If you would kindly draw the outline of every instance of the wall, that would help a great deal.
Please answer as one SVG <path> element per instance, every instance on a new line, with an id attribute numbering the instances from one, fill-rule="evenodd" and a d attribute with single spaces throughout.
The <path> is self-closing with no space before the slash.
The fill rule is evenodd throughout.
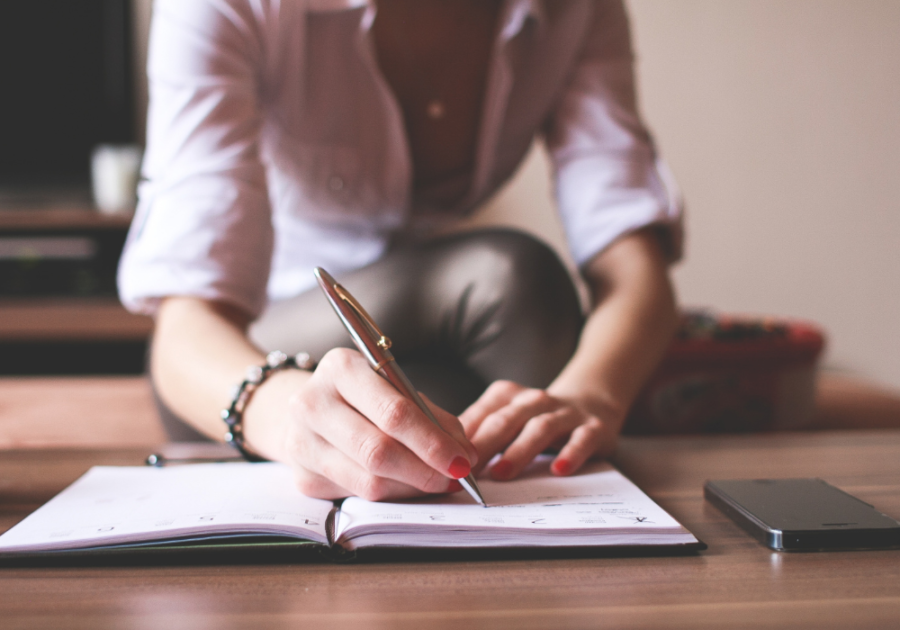
<path id="1" fill-rule="evenodd" d="M 900 85 L 900 1 L 889 0 L 630 0 L 644 114 L 682 187 L 689 210 L 687 258 L 674 272 L 682 302 L 732 312 L 779 314 L 818 321 L 829 332 L 828 366 L 861 374 L 900 391 Z M 482 222 L 515 222 L 513 208 L 527 208 L 528 222 L 559 244 L 559 229 L 546 210 L 550 202 L 544 155 L 535 151 L 512 186 L 497 197 Z"/>
<path id="2" fill-rule="evenodd" d="M 689 210 L 687 258 L 674 272 L 682 302 L 732 312 L 776 314 L 816 320 L 827 329 L 830 340 L 828 365 L 866 376 L 900 391 L 900 211 L 900 0 L 628 0 L 636 40 L 642 109 L 684 191 Z M 546 158 L 535 149 L 513 183 L 497 196 L 476 223 L 504 223 L 529 227 L 562 248 L 562 234 L 552 214 Z M 135 0 L 143 25 L 149 12 L 150 0 Z"/>

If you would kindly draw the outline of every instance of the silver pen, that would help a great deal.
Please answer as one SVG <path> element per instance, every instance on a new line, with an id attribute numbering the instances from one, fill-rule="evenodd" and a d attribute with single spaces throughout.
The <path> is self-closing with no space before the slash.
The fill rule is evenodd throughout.
<path id="1" fill-rule="evenodd" d="M 314 272 L 320 286 L 359 350 L 368 360 L 373 370 L 387 380 L 404 396 L 413 401 L 434 425 L 444 430 L 395 361 L 390 349 L 391 341 L 381 331 L 365 310 L 352 295 L 321 267 L 317 267 Z M 472 474 L 465 477 L 458 480 L 471 497 L 482 506 L 487 506 Z"/>

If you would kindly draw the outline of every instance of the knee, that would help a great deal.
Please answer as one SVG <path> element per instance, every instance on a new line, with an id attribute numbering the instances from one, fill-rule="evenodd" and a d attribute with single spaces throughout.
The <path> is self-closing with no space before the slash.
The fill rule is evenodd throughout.
<path id="1" fill-rule="evenodd" d="M 559 325 L 565 321 L 580 323 L 582 315 L 577 289 L 567 268 L 553 249 L 541 240 L 527 233 L 510 229 L 497 229 L 476 233 L 471 244 L 484 250 L 492 264 L 485 266 L 484 272 L 502 292 L 512 309 L 520 313 L 529 313 L 538 320 L 536 325 Z"/>
<path id="2" fill-rule="evenodd" d="M 578 293 L 566 267 L 550 247 L 529 235 L 506 228 L 461 234 L 425 244 L 403 260 L 419 279 L 414 311 L 428 314 L 434 322 L 436 344 L 450 355 L 461 359 L 483 381 L 489 382 L 502 377 L 525 385 L 543 387 L 559 372 L 574 352 L 583 322 Z"/>
<path id="3" fill-rule="evenodd" d="M 488 382 L 503 377 L 529 386 L 544 387 L 551 382 L 568 361 L 575 350 L 584 321 L 577 290 L 567 269 L 553 250 L 540 240 L 524 233 L 511 230 L 492 230 L 468 235 L 464 262 L 470 269 L 476 313 L 489 314 L 489 318 L 472 318 L 477 321 L 490 321 L 494 326 L 484 326 L 484 332 L 492 341 L 484 347 L 485 351 L 470 357 L 481 377 Z"/>

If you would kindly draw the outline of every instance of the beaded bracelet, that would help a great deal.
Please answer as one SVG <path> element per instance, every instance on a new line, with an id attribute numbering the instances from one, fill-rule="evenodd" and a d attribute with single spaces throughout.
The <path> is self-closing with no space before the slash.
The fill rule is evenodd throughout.
<path id="1" fill-rule="evenodd" d="M 246 460 L 253 462 L 260 462 L 266 460 L 246 450 L 243 429 L 243 415 L 247 405 L 255 390 L 273 374 L 279 371 L 290 368 L 312 371 L 316 368 L 316 363 L 308 353 L 299 353 L 293 356 L 289 356 L 280 351 L 272 351 L 267 355 L 265 364 L 261 366 L 250 366 L 243 381 L 232 389 L 231 403 L 228 408 L 222 410 L 221 416 L 228 427 L 228 431 L 224 437 L 225 441 L 238 450 Z"/>

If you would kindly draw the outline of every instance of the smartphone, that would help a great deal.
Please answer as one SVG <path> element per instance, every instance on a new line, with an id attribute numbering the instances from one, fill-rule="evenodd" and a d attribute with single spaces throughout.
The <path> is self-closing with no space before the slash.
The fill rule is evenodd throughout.
<path id="1" fill-rule="evenodd" d="M 769 547 L 776 550 L 877 549 L 900 547 L 900 523 L 878 511 L 872 506 L 817 478 L 797 479 L 768 479 L 707 481 L 704 488 L 704 497 L 752 535 Z"/>

